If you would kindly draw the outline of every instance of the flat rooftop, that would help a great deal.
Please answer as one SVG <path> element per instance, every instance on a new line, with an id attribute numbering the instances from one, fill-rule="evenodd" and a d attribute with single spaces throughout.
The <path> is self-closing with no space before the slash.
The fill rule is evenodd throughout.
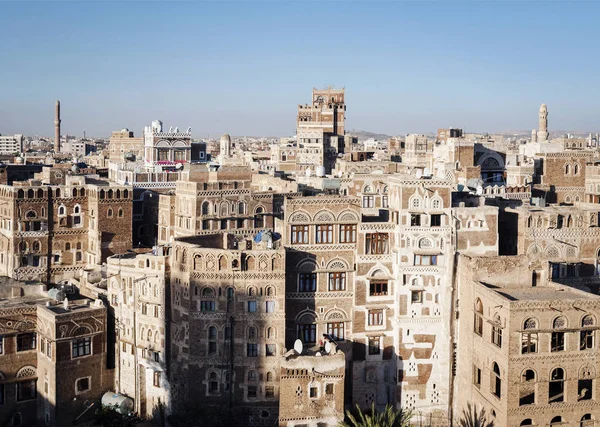
<path id="1" fill-rule="evenodd" d="M 589 300 L 596 299 L 600 300 L 600 296 L 582 291 L 563 285 L 552 283 L 548 286 L 524 287 L 498 287 L 484 283 L 480 283 L 484 286 L 511 301 L 546 301 L 567 300 Z"/>

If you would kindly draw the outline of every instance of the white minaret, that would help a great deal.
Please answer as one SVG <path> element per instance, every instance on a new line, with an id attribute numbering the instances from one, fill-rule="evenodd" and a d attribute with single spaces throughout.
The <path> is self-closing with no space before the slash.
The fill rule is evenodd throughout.
<path id="1" fill-rule="evenodd" d="M 229 134 L 223 134 L 220 139 L 220 157 L 223 158 L 227 158 L 231 156 L 231 138 Z"/>
<path id="2" fill-rule="evenodd" d="M 542 104 L 539 111 L 539 119 L 538 142 L 544 142 L 548 141 L 548 135 L 549 137 L 548 128 L 548 112 L 546 104 Z"/>
<path id="3" fill-rule="evenodd" d="M 531 133 L 531 142 L 537 142 L 537 130 L 535 129 L 533 129 Z"/>

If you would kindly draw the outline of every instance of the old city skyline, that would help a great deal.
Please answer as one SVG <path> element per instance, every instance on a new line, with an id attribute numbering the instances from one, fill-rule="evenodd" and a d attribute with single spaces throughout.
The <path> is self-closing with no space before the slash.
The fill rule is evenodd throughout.
<path id="1" fill-rule="evenodd" d="M 294 131 L 294 105 L 308 87 L 345 86 L 354 109 L 347 114 L 351 128 L 394 135 L 432 132 L 441 127 L 455 126 L 475 132 L 497 132 L 534 128 L 529 112 L 543 102 L 553 107 L 554 130 L 597 132 L 595 101 L 600 96 L 593 71 L 599 67 L 597 55 L 586 54 L 595 49 L 595 16 L 599 6 L 595 2 L 501 3 L 380 3 L 368 8 L 366 3 L 352 2 L 341 7 L 334 2 L 320 5 L 319 18 L 296 2 L 236 2 L 234 8 L 214 2 L 164 4 L 84 2 L 27 4 L 4 2 L 0 22 L 0 37 L 8 42 L 5 55 L 16 65 L 4 68 L 1 85 L 4 101 L 0 107 L 0 134 L 53 135 L 47 112 L 57 98 L 64 102 L 63 129 L 73 135 L 108 136 L 111 130 L 126 127 L 138 133 L 147 121 L 157 117 L 169 124 L 191 126 L 199 137 L 222 134 L 290 136 Z M 345 25 L 332 25 L 326 16 L 339 16 Z M 335 31 L 335 49 L 321 40 L 332 37 Z M 297 20 L 304 25 L 294 30 L 288 24 Z M 170 27 L 163 35 L 152 29 Z M 50 23 L 61 22 L 60 32 Z M 328 62 L 345 65 L 331 67 Z"/>

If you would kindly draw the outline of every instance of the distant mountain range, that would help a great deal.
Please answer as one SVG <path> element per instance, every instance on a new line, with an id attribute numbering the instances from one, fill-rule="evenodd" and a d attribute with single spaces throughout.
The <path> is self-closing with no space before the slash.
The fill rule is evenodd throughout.
<path id="1" fill-rule="evenodd" d="M 367 140 L 372 138 L 376 140 L 386 141 L 393 136 L 383 134 L 370 132 L 361 130 L 356 130 L 354 129 L 346 132 L 347 134 L 358 138 L 359 141 Z"/>

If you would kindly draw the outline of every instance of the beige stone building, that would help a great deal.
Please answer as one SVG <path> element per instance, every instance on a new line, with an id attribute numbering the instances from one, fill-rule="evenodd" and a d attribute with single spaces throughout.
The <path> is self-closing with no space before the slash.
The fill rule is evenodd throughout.
<path id="1" fill-rule="evenodd" d="M 492 257 L 474 258 L 461 256 L 459 263 L 457 321 L 458 349 L 456 360 L 455 407 L 457 418 L 469 403 L 485 409 L 496 425 L 509 426 L 543 425 L 558 426 L 593 426 L 600 416 L 600 408 L 597 402 L 598 382 L 596 377 L 598 368 L 597 336 L 600 297 L 552 282 L 534 283 L 526 278 L 531 277 L 527 259 L 522 257 Z"/>
<path id="2" fill-rule="evenodd" d="M 259 243 L 224 233 L 177 239 L 173 241 L 171 276 L 171 344 L 170 377 L 173 403 L 189 402 L 196 404 L 201 401 L 220 405 L 227 414 L 232 425 L 272 425 L 277 421 L 279 395 L 280 357 L 285 352 L 285 251 L 274 242 L 264 241 Z"/>

